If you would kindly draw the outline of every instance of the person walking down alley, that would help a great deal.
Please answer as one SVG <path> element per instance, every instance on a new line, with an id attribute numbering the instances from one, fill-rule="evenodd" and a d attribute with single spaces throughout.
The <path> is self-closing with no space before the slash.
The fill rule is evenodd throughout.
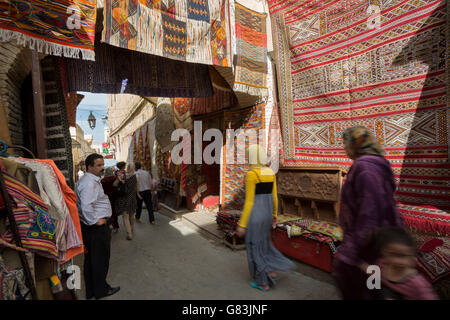
<path id="1" fill-rule="evenodd" d="M 258 145 L 251 145 L 248 151 L 250 162 L 250 171 L 246 174 L 245 184 L 246 194 L 244 208 L 240 220 L 236 229 L 236 234 L 240 237 L 245 237 L 249 270 L 254 281 L 249 284 L 253 287 L 263 291 L 269 290 L 271 286 L 275 285 L 277 278 L 275 271 L 286 271 L 295 267 L 294 263 L 280 253 L 273 245 L 271 239 L 271 233 L 272 225 L 276 224 L 278 204 L 276 181 L 274 172 L 268 167 L 264 165 L 267 161 L 267 157 Z"/>
<path id="2" fill-rule="evenodd" d="M 138 191 L 137 186 L 137 178 L 133 164 L 128 164 L 126 171 L 125 179 L 123 182 L 125 185 L 125 193 L 117 197 L 115 204 L 118 215 L 122 215 L 125 228 L 126 228 L 127 237 L 125 238 L 128 240 L 132 240 L 133 236 L 134 221 L 134 217 L 137 206 L 137 202 L 136 197 Z"/>
<path id="3" fill-rule="evenodd" d="M 342 188 L 339 222 L 344 234 L 342 243 L 338 250 L 333 263 L 333 273 L 344 300 L 368 300 L 375 299 L 373 290 L 369 290 L 366 284 L 368 276 L 367 271 L 368 266 L 376 263 L 377 258 L 377 252 L 375 248 L 375 235 L 378 230 L 387 227 L 405 227 L 397 209 L 393 194 L 396 188 L 392 169 L 389 162 L 383 157 L 384 151 L 374 136 L 366 127 L 356 126 L 345 130 L 343 136 L 344 148 L 349 158 L 354 161 L 347 175 L 346 180 Z"/>
<path id="4" fill-rule="evenodd" d="M 115 199 L 117 196 L 117 189 L 119 181 L 111 167 L 105 169 L 104 177 L 101 181 L 105 194 L 107 195 L 110 201 L 112 209 L 111 225 L 113 232 L 117 233 L 119 229 L 118 218 L 117 211 L 115 205 Z"/>
<path id="5" fill-rule="evenodd" d="M 143 170 L 140 161 L 135 163 L 136 170 L 136 174 L 138 178 L 138 185 L 137 204 L 136 217 L 136 221 L 140 222 L 140 220 L 142 209 L 142 203 L 144 202 L 146 206 L 149 216 L 149 220 L 151 224 L 155 224 L 155 219 L 154 217 L 152 195 L 154 185 L 153 180 L 149 172 L 145 170 Z"/>
<path id="6" fill-rule="evenodd" d="M 104 160 L 102 156 L 98 154 L 90 154 L 85 161 L 87 171 L 79 181 L 76 186 L 77 204 L 81 224 L 83 241 L 86 249 L 84 257 L 84 273 L 86 292 L 86 299 L 91 299 L 95 297 L 97 299 L 113 295 L 119 291 L 121 287 L 111 287 L 106 280 L 109 268 L 111 237 L 111 231 L 108 225 L 108 221 L 112 214 L 112 210 L 110 202 L 107 196 L 104 192 L 101 182 L 101 177 L 104 171 Z"/>

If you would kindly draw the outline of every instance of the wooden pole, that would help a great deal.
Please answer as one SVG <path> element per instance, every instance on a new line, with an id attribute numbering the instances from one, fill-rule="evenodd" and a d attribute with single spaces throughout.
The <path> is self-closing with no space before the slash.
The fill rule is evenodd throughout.
<path id="1" fill-rule="evenodd" d="M 35 50 L 31 50 L 32 70 L 32 84 L 33 92 L 34 114 L 35 127 L 36 133 L 36 137 L 37 157 L 44 160 L 47 156 L 47 149 L 45 137 L 46 137 L 45 129 L 44 124 L 43 101 L 42 92 L 41 71 L 39 58 L 38 54 Z"/>

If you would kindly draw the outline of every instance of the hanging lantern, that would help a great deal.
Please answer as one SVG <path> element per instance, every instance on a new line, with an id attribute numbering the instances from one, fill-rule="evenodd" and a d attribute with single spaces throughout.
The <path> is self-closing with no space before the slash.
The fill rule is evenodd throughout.
<path id="1" fill-rule="evenodd" d="M 89 116 L 88 119 L 89 127 L 92 129 L 94 129 L 96 124 L 96 119 L 92 113 L 92 111 L 91 111 Z"/>

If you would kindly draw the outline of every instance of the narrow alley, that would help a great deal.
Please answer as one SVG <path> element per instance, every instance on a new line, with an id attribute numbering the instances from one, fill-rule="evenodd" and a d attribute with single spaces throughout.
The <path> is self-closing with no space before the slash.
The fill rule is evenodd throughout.
<path id="1" fill-rule="evenodd" d="M 331 275 L 301 263 L 296 263 L 298 268 L 294 271 L 283 273 L 275 289 L 268 292 L 262 292 L 251 287 L 245 250 L 234 251 L 216 241 L 199 234 L 190 223 L 180 219 L 174 220 L 164 215 L 155 213 L 156 225 L 148 224 L 148 213 L 144 210 L 140 223 L 135 223 L 135 235 L 132 241 L 127 240 L 122 222 L 120 218 L 120 232 L 112 234 L 110 267 L 107 281 L 113 286 L 120 286 L 121 290 L 113 296 L 105 298 L 105 300 L 142 300 L 173 299 L 208 300 L 229 299 L 238 300 L 242 299 L 259 300 L 267 299 L 286 300 L 319 299 L 338 299 L 338 293 L 331 279 Z M 76 292 L 80 299 L 84 299 L 84 282 L 82 282 L 82 289 Z M 82 255 L 79 259 L 74 259 L 75 264 L 82 265 Z"/>

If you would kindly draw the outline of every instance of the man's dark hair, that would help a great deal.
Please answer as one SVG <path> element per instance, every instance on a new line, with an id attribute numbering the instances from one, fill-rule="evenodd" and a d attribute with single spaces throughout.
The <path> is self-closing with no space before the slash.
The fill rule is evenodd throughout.
<path id="1" fill-rule="evenodd" d="M 96 158 L 97 159 L 103 159 L 103 156 L 99 154 L 95 153 L 93 153 L 88 156 L 85 161 L 86 169 L 87 171 L 89 167 L 90 166 L 94 166 Z"/>
<path id="2" fill-rule="evenodd" d="M 416 249 L 416 244 L 414 240 L 411 236 L 405 229 L 398 227 L 387 227 L 389 228 L 384 228 L 380 230 L 376 233 L 376 247 L 378 254 L 388 245 L 393 243 L 402 244 Z"/>
<path id="3" fill-rule="evenodd" d="M 124 170 L 126 165 L 126 162 L 122 161 L 120 162 L 118 162 L 116 166 L 121 170 Z"/>
<path id="4" fill-rule="evenodd" d="M 138 170 L 142 168 L 142 166 L 140 162 L 135 162 L 135 169 Z"/>

